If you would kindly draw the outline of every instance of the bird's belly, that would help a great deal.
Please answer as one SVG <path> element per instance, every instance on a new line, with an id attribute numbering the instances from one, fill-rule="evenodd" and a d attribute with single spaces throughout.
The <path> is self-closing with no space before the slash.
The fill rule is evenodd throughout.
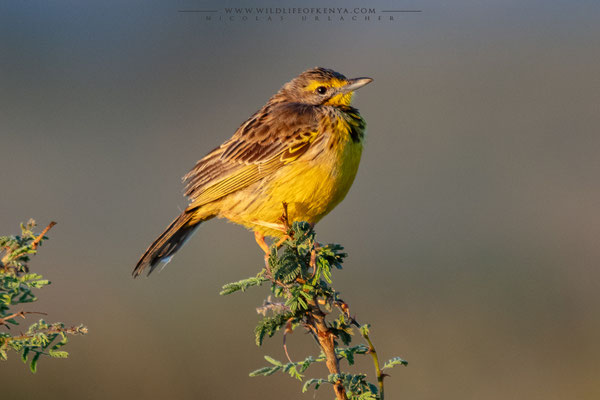
<path id="1" fill-rule="evenodd" d="M 362 150 L 362 144 L 349 141 L 337 146 L 333 149 L 318 149 L 283 167 L 271 176 L 247 188 L 236 193 L 222 205 L 221 210 L 227 210 L 219 215 L 232 221 L 269 236 L 281 236 L 282 232 L 276 228 L 281 225 L 280 219 L 283 214 L 283 203 L 288 204 L 288 214 L 290 221 L 304 221 L 315 223 L 332 210 L 345 196 L 349 190 L 357 172 Z"/>

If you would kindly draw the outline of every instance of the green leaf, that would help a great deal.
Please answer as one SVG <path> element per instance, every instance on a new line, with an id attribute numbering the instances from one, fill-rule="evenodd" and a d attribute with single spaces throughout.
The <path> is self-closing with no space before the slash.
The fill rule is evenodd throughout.
<path id="1" fill-rule="evenodd" d="M 264 357 L 266 361 L 267 361 L 272 364 L 276 366 L 283 367 L 283 364 L 277 360 L 276 360 L 271 357 L 267 355 L 264 356 Z"/>
<path id="2" fill-rule="evenodd" d="M 264 367 L 250 373 L 249 375 L 250 377 L 261 376 L 267 376 L 271 375 L 281 369 L 280 367 Z"/>
<path id="3" fill-rule="evenodd" d="M 39 358 L 42 353 L 41 352 L 37 352 L 32 359 L 30 366 L 30 369 L 32 373 L 36 373 L 37 369 L 37 363 Z"/>
<path id="4" fill-rule="evenodd" d="M 302 381 L 303 376 L 297 369 L 297 365 L 294 363 L 289 363 L 284 367 L 283 372 L 287 372 L 290 376 L 291 377 L 299 380 Z"/>
<path id="5" fill-rule="evenodd" d="M 64 351 L 50 350 L 49 353 L 50 356 L 54 358 L 68 358 L 68 352 Z"/>
<path id="6" fill-rule="evenodd" d="M 303 384 L 302 393 L 307 392 L 311 385 L 313 385 L 316 387 L 313 389 L 317 390 L 324 383 L 330 383 L 328 380 L 324 379 L 317 379 L 313 378 L 305 382 L 304 386 Z"/>
<path id="7" fill-rule="evenodd" d="M 245 291 L 248 287 L 255 286 L 260 286 L 264 282 L 268 280 L 261 276 L 260 272 L 259 275 L 236 282 L 225 284 L 222 288 L 220 295 L 226 295 L 234 293 L 238 291 Z"/>
<path id="8" fill-rule="evenodd" d="M 370 324 L 365 324 L 360 327 L 360 331 L 363 337 L 364 336 L 368 336 L 369 332 Z"/>
<path id="9" fill-rule="evenodd" d="M 391 368 L 397 365 L 402 365 L 407 366 L 408 364 L 409 363 L 405 360 L 399 357 L 394 357 L 385 363 L 382 369 L 386 369 Z"/>
<path id="10" fill-rule="evenodd" d="M 377 386 L 371 383 L 368 383 L 369 390 L 374 394 L 377 395 L 379 390 Z"/>
<path id="11" fill-rule="evenodd" d="M 30 351 L 30 349 L 29 347 L 25 347 L 21 356 L 22 361 L 25 363 L 27 363 L 27 357 Z"/>
<path id="12" fill-rule="evenodd" d="M 284 313 L 282 314 L 277 314 L 271 317 L 266 317 L 261 321 L 259 323 L 255 329 L 255 333 L 256 343 L 260 347 L 266 334 L 271 337 L 280 329 L 286 324 L 289 319 L 294 319 L 294 314 L 290 313 Z"/>
<path id="13" fill-rule="evenodd" d="M 336 348 L 336 356 L 344 358 L 348 361 L 349 366 L 354 364 L 354 354 L 366 354 L 369 348 L 362 344 L 353 347 L 341 348 Z"/>

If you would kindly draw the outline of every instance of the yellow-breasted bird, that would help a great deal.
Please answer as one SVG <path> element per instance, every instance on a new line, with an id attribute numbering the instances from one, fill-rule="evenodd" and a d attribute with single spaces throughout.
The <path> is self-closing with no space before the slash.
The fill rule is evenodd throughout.
<path id="1" fill-rule="evenodd" d="M 348 79 L 343 75 L 330 69 L 317 67 L 306 71 L 286 84 L 258 111 L 240 126 L 233 137 L 201 159 L 183 179 L 186 184 L 185 194 L 191 200 L 189 205 L 148 248 L 138 262 L 133 272 L 134 278 L 148 268 L 148 275 L 162 262 L 168 262 L 171 256 L 182 247 L 201 223 L 214 217 L 225 218 L 253 230 L 259 245 L 268 252 L 264 236 L 280 237 L 286 234 L 281 222 L 282 203 L 287 203 L 289 220 L 316 223 L 342 201 L 351 186 L 357 172 L 361 156 L 366 125 L 356 108 L 350 106 L 354 91 L 371 82 L 371 78 Z"/>

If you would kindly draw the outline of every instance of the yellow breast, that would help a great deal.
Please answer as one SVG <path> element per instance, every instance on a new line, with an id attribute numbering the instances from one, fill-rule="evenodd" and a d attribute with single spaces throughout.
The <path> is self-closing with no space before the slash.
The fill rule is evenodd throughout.
<path id="1" fill-rule="evenodd" d="M 363 145 L 362 140 L 354 141 L 349 134 L 350 127 L 343 121 L 339 121 L 330 135 L 326 135 L 316 143 L 303 156 L 281 168 L 270 177 L 230 196 L 221 204 L 219 216 L 223 217 L 269 236 L 281 236 L 282 232 L 276 229 L 276 225 L 281 225 L 280 219 L 283 213 L 283 202 L 288 203 L 288 213 L 290 221 L 304 221 L 316 223 L 342 201 L 348 192 L 356 175 L 360 161 Z"/>
<path id="2" fill-rule="evenodd" d="M 267 191 L 274 202 L 285 201 L 289 204 L 289 215 L 292 220 L 302 220 L 315 223 L 328 213 L 344 199 L 352 184 L 358 169 L 362 150 L 362 143 L 354 143 L 350 139 L 332 144 L 325 143 L 322 150 L 312 159 L 308 157 L 292 164 L 280 173 L 280 178 L 272 182 Z"/>

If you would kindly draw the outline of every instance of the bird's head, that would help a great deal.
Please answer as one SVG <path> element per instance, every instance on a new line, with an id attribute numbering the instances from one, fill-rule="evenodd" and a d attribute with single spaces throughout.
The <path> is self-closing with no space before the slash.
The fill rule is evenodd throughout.
<path id="1" fill-rule="evenodd" d="M 297 77 L 284 85 L 276 96 L 280 100 L 305 104 L 312 105 L 347 106 L 351 103 L 354 91 L 371 82 L 373 79 L 365 77 L 350 79 L 341 74 L 330 69 L 317 67 L 303 72 Z"/>

